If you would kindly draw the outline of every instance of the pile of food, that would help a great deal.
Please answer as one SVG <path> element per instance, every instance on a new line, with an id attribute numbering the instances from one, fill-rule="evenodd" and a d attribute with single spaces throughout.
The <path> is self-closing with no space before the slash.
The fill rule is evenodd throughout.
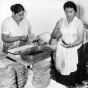
<path id="1" fill-rule="evenodd" d="M 15 71 L 12 67 L 8 66 L 9 67 L 2 67 L 4 68 L 0 67 L 0 88 L 17 88 L 16 81 L 15 77 L 16 79 Z"/>
<path id="2" fill-rule="evenodd" d="M 18 87 L 19 88 L 23 88 L 26 83 L 26 75 L 25 70 L 26 70 L 25 66 L 19 63 L 12 63 L 14 64 L 9 64 L 10 67 L 14 68 L 14 69 L 16 73 L 16 84 Z"/>
<path id="3" fill-rule="evenodd" d="M 45 87 L 49 86 L 51 78 L 50 80 L 50 62 L 43 60 L 41 61 L 40 61 L 34 64 L 33 67 L 33 76 L 32 83 L 35 88 L 47 88 Z"/>

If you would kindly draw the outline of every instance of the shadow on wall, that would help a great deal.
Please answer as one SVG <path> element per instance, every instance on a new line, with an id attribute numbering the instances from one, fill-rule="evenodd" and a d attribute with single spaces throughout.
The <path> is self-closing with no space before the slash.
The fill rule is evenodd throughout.
<path id="1" fill-rule="evenodd" d="M 81 5 L 80 8 L 80 19 L 83 21 L 84 25 L 85 28 L 88 29 L 88 25 L 87 16 L 85 11 L 82 7 Z"/>
<path id="2" fill-rule="evenodd" d="M 85 11 L 81 5 L 79 6 L 80 8 L 80 12 L 79 10 L 80 15 L 81 16 L 79 16 L 81 20 L 82 20 L 84 24 L 88 24 L 86 23 L 86 19 L 84 15 L 85 13 Z M 83 18 L 84 18 L 84 19 L 83 20 Z"/>
<path id="3" fill-rule="evenodd" d="M 79 19 L 80 17 L 80 6 L 77 4 L 76 3 L 77 9 L 77 13 L 76 15 Z"/>

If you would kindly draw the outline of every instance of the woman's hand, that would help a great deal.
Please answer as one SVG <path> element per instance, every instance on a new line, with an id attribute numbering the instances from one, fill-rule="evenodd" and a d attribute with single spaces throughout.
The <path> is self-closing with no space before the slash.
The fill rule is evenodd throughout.
<path id="1" fill-rule="evenodd" d="M 68 48 L 72 48 L 73 45 L 71 44 L 66 44 L 68 45 L 62 44 L 61 44 L 63 47 Z"/>
<path id="2" fill-rule="evenodd" d="M 68 48 L 68 45 L 62 44 L 61 44 L 63 47 Z"/>
<path id="3" fill-rule="evenodd" d="M 23 41 L 27 41 L 28 36 L 27 38 L 27 36 L 22 36 L 21 39 Z"/>

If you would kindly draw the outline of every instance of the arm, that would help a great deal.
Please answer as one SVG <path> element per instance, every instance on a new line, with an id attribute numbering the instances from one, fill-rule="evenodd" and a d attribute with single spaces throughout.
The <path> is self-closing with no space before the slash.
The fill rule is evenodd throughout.
<path id="1" fill-rule="evenodd" d="M 56 25 L 51 35 L 52 38 L 55 39 L 57 38 L 57 34 L 61 35 L 59 34 L 61 34 L 59 26 L 59 20 L 56 24 Z"/>
<path id="2" fill-rule="evenodd" d="M 56 39 L 57 41 L 61 38 L 62 34 L 61 34 L 60 30 L 62 23 L 62 19 L 57 22 L 55 27 L 52 33 L 51 32 L 51 37 L 49 42 L 51 45 L 52 39 Z"/>
<path id="3" fill-rule="evenodd" d="M 28 42 L 29 44 L 33 42 L 34 38 L 35 40 L 35 42 L 37 37 L 29 30 L 28 31 Z"/>
<path id="4" fill-rule="evenodd" d="M 81 24 L 79 24 L 77 32 L 78 38 L 75 42 L 71 44 L 71 47 L 74 47 L 82 43 L 84 38 L 84 26 L 82 22 L 79 23 Z"/>
<path id="5" fill-rule="evenodd" d="M 2 41 L 8 43 L 15 42 L 21 40 L 22 36 L 12 37 L 10 37 L 10 36 L 6 34 L 2 34 Z"/>

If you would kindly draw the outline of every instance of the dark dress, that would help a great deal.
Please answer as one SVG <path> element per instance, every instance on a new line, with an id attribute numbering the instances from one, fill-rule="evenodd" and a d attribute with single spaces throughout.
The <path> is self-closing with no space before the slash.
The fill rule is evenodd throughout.
<path id="1" fill-rule="evenodd" d="M 55 52 L 52 51 L 51 56 L 52 60 L 51 58 L 51 78 L 59 83 L 60 83 L 67 86 L 75 86 L 77 84 L 82 84 L 82 81 L 87 80 L 88 80 L 88 76 L 87 71 L 85 57 L 85 53 L 84 46 L 86 45 L 82 45 L 78 50 L 78 62 L 77 71 L 73 72 L 69 75 L 67 76 L 59 74 L 61 73 L 57 71 L 54 65 L 53 54 Z"/>

